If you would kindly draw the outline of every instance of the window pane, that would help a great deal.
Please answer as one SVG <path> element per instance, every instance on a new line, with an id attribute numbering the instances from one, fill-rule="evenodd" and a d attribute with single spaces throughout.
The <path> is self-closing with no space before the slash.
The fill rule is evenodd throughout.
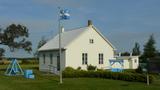
<path id="1" fill-rule="evenodd" d="M 103 64 L 103 52 L 102 54 L 102 60 L 101 58 L 102 62 L 101 64 Z"/>
<path id="2" fill-rule="evenodd" d="M 99 59 L 98 57 L 99 63 L 100 65 L 100 54 L 98 55 Z"/>
<path id="3" fill-rule="evenodd" d="M 88 59 L 87 53 L 85 53 L 85 64 L 87 64 L 87 57 Z"/>
<path id="4" fill-rule="evenodd" d="M 92 45 L 94 42 L 94 40 L 93 39 L 89 39 L 89 41 Z"/>
<path id="5" fill-rule="evenodd" d="M 87 64 L 88 62 L 88 57 L 87 53 L 82 53 L 82 64 Z"/>
<path id="6" fill-rule="evenodd" d="M 103 64 L 103 53 L 99 53 L 99 64 Z"/>
<path id="7" fill-rule="evenodd" d="M 84 62 L 84 53 L 82 53 L 82 64 L 86 64 Z"/>

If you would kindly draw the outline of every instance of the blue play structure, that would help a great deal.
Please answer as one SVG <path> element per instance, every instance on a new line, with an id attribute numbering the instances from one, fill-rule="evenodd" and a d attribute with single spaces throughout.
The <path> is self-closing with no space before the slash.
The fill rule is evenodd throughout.
<path id="1" fill-rule="evenodd" d="M 16 59 L 12 59 L 12 60 L 7 69 L 5 73 L 5 75 L 10 76 L 23 75 L 24 75 L 24 73 Z"/>
<path id="2" fill-rule="evenodd" d="M 112 68 L 111 71 L 114 72 L 122 72 L 124 70 L 120 68 Z"/>
<path id="3" fill-rule="evenodd" d="M 25 70 L 24 75 L 24 77 L 30 79 L 34 79 L 35 77 L 32 70 Z"/>
<path id="4" fill-rule="evenodd" d="M 112 72 L 122 72 L 123 70 L 124 64 L 124 60 L 109 60 L 110 64 L 110 68 Z M 119 63 L 121 66 L 121 68 L 112 68 L 112 67 L 115 63 Z"/>
<path id="5" fill-rule="evenodd" d="M 12 60 L 7 69 L 5 73 L 5 75 L 10 76 L 24 75 L 25 78 L 34 79 L 35 77 L 32 70 L 25 70 L 25 71 L 24 73 L 20 66 L 17 60 L 16 59 L 12 59 Z"/>

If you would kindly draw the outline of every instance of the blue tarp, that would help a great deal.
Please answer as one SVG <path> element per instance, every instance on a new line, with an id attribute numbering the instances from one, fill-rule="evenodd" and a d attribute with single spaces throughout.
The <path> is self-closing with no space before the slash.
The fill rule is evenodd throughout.
<path id="1" fill-rule="evenodd" d="M 122 72 L 124 70 L 120 68 L 112 68 L 111 71 L 114 72 Z"/>
<path id="2" fill-rule="evenodd" d="M 25 79 L 26 78 L 34 79 L 35 78 L 33 74 L 33 71 L 31 70 L 25 70 L 24 75 Z"/>

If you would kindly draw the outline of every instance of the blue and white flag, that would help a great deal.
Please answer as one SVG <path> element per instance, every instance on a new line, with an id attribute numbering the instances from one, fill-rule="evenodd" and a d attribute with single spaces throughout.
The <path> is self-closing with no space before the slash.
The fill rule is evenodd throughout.
<path id="1" fill-rule="evenodd" d="M 70 19 L 70 17 L 69 10 L 67 9 L 63 9 L 65 10 L 60 10 L 60 20 L 66 20 Z"/>

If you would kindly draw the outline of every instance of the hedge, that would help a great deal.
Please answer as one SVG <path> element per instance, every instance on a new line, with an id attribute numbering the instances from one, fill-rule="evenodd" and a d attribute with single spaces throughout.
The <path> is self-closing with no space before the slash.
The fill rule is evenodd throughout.
<path id="1" fill-rule="evenodd" d="M 82 77 L 93 78 L 102 78 L 107 79 L 122 80 L 126 81 L 139 82 L 147 82 L 146 79 L 146 75 L 144 74 L 133 73 L 121 72 L 122 73 L 118 72 L 113 72 L 102 70 L 93 71 L 79 70 L 74 69 L 70 67 L 67 67 L 63 72 L 63 77 L 66 78 L 78 78 Z M 149 75 L 150 83 L 154 82 L 153 81 L 153 76 Z"/>

